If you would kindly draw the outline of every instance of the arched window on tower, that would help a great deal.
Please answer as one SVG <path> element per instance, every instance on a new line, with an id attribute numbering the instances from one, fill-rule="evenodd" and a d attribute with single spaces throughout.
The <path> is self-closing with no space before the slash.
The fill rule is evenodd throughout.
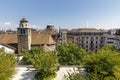
<path id="1" fill-rule="evenodd" d="M 20 34 L 22 34 L 22 29 L 20 29 Z"/>
<path id="2" fill-rule="evenodd" d="M 22 26 L 23 27 L 24 27 L 23 23 Z"/>
<path id="3" fill-rule="evenodd" d="M 21 29 L 20 32 L 20 34 L 25 34 L 25 29 Z"/>
<path id="4" fill-rule="evenodd" d="M 23 34 L 25 34 L 25 30 L 23 28 Z"/>
<path id="5" fill-rule="evenodd" d="M 27 24 L 24 25 L 27 27 Z"/>

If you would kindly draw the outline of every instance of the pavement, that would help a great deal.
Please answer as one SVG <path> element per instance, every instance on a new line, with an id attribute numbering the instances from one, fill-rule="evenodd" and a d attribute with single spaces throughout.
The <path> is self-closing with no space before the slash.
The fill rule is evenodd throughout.
<path id="1" fill-rule="evenodd" d="M 16 67 L 16 71 L 15 76 L 14 74 L 12 80 L 36 80 L 34 78 L 35 72 L 36 72 L 34 68 L 28 68 L 25 66 L 18 66 Z M 74 72 L 78 69 L 74 67 L 60 67 L 59 71 L 57 71 L 57 75 L 56 78 L 52 79 L 55 80 L 62 80 L 64 76 L 68 74 L 69 73 L 67 72 L 72 73 Z"/>
<path id="2" fill-rule="evenodd" d="M 57 75 L 56 78 L 52 79 L 55 80 L 63 80 L 64 77 L 68 75 L 69 72 L 70 74 L 76 72 L 77 70 L 77 68 L 73 67 L 60 67 L 59 71 L 57 71 Z"/>
<path id="3" fill-rule="evenodd" d="M 35 71 L 36 70 L 32 68 L 30 69 L 26 68 L 28 67 L 22 66 L 18 66 L 17 68 L 16 66 L 16 71 L 15 76 L 14 74 L 12 80 L 34 80 Z"/>

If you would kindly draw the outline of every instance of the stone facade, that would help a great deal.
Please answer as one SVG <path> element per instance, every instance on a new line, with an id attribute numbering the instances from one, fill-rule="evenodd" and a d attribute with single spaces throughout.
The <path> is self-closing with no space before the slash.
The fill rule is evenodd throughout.
<path id="1" fill-rule="evenodd" d="M 20 21 L 19 28 L 17 28 L 18 36 L 18 53 L 20 54 L 22 50 L 30 50 L 31 48 L 31 29 L 29 28 L 28 21 L 24 18 Z"/>

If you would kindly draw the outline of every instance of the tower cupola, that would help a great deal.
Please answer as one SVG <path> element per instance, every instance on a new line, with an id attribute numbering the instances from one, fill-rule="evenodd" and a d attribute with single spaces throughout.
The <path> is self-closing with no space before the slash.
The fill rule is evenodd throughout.
<path id="1" fill-rule="evenodd" d="M 29 21 L 25 18 L 22 18 L 20 21 L 19 27 L 22 28 L 28 28 L 29 27 L 28 22 Z"/>

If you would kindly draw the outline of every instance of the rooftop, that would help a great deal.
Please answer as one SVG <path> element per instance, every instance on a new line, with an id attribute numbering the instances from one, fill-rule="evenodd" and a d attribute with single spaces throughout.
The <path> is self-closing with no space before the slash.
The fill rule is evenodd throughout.
<path id="1" fill-rule="evenodd" d="M 80 28 L 78 29 L 73 29 L 69 32 L 108 32 L 108 30 L 105 30 L 93 28 Z"/>
<path id="2" fill-rule="evenodd" d="M 22 22 L 27 22 L 29 21 L 25 18 L 23 18 L 19 21 Z"/>
<path id="3" fill-rule="evenodd" d="M 39 44 L 54 44 L 54 41 L 50 34 L 45 34 L 33 33 L 31 37 L 32 39 L 32 45 Z M 6 34 L 0 34 L 0 43 L 6 44 L 17 43 L 18 43 L 17 34 L 10 34 L 4 33 Z"/>

